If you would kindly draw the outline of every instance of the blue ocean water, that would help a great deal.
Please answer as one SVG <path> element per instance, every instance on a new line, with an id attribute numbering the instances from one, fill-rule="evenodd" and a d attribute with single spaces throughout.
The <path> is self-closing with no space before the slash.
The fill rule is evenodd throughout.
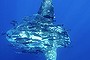
<path id="1" fill-rule="evenodd" d="M 69 30 L 69 29 L 72 30 L 68 32 L 70 36 L 71 40 L 71 45 L 69 47 L 65 48 L 58 48 L 57 53 L 58 53 L 57 60 L 90 60 L 90 43 L 89 45 L 90 39 L 90 22 L 89 24 L 90 20 L 90 0 L 53 0 L 55 13 L 56 20 L 56 24 L 64 24 L 64 27 Z M 27 16 L 31 16 L 33 14 L 37 13 L 38 10 L 42 0 L 34 0 L 36 1 L 30 0 L 0 0 L 0 33 L 3 33 L 7 31 L 13 27 L 10 23 L 12 20 L 17 20 L 15 21 L 21 22 L 23 17 Z M 45 56 L 42 54 L 20 54 L 16 53 L 16 52 L 13 48 L 9 46 L 9 42 L 7 41 L 5 36 L 3 35 L 1 35 L 0 38 L 0 60 L 45 60 Z"/>

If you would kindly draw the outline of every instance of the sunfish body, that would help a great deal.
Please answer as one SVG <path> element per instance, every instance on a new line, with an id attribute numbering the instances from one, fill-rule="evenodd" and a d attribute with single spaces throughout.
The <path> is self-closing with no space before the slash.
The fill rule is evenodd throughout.
<path id="1" fill-rule="evenodd" d="M 23 53 L 24 52 L 28 53 L 35 52 L 39 52 L 37 53 L 41 52 L 45 53 L 46 59 L 47 60 L 56 60 L 57 55 L 56 51 L 58 47 L 64 47 L 68 46 L 69 43 L 70 45 L 70 39 L 68 35 L 67 31 L 66 31 L 59 25 L 55 25 L 54 22 L 54 9 L 52 4 L 52 0 L 43 0 L 43 1 L 37 14 L 34 14 L 32 17 L 34 18 L 26 18 L 24 19 L 25 21 L 17 26 L 16 26 L 8 31 L 7 34 L 7 36 L 6 37 L 9 42 L 15 47 Z"/>

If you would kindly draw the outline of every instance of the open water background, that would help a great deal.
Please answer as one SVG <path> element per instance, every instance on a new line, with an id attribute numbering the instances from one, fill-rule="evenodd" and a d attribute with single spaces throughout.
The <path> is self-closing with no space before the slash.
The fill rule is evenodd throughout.
<path id="1" fill-rule="evenodd" d="M 58 48 L 57 53 L 58 53 L 57 58 L 57 60 L 90 60 L 90 0 L 53 0 L 55 10 L 56 24 L 64 24 L 64 27 L 67 29 L 71 29 L 71 31 L 69 31 L 69 33 L 71 40 L 71 45 L 69 47 L 65 48 Z M 19 22 L 23 21 L 21 19 L 25 16 L 32 16 L 32 14 L 36 14 L 38 10 L 41 3 L 41 0 L 0 0 L 0 34 L 7 31 L 13 27 L 10 23 L 12 20 L 15 20 Z M 0 60 L 45 60 L 45 58 L 43 54 L 17 54 L 13 48 L 9 46 L 9 42 L 7 41 L 5 36 L 4 35 L 0 35 Z"/>

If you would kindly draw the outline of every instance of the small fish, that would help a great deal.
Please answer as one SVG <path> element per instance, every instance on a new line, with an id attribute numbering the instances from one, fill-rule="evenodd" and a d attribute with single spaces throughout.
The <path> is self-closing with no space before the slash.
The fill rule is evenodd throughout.
<path id="1" fill-rule="evenodd" d="M 64 26 L 64 24 L 59 24 L 61 25 L 56 25 L 59 26 Z"/>
<path id="2" fill-rule="evenodd" d="M 14 26 L 18 25 L 18 22 L 14 20 L 12 20 L 10 24 L 12 24 Z"/>
<path id="3" fill-rule="evenodd" d="M 51 46 L 52 45 L 46 44 L 43 45 L 47 46 Z"/>
<path id="4" fill-rule="evenodd" d="M 26 41 L 31 39 L 27 38 L 17 38 L 14 40 L 26 40 Z"/>
<path id="5" fill-rule="evenodd" d="M 43 16 L 46 18 L 50 18 L 48 19 L 52 18 L 51 19 L 55 18 L 48 15 Z"/>
<path id="6" fill-rule="evenodd" d="M 44 53 L 40 50 L 36 50 L 37 53 Z"/>
<path id="7" fill-rule="evenodd" d="M 4 32 L 2 32 L 1 35 L 6 35 L 6 33 Z"/>
<path id="8" fill-rule="evenodd" d="M 24 42 L 21 44 L 28 44 L 32 42 L 30 42 Z"/>

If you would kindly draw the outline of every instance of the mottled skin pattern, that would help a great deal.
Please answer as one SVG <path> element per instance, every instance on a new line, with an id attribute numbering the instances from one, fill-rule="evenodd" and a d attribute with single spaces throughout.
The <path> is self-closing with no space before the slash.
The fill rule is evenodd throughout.
<path id="1" fill-rule="evenodd" d="M 31 17 L 27 17 L 23 19 L 25 20 L 20 24 L 17 26 L 16 26 L 8 31 L 7 34 L 6 38 L 7 38 L 8 41 L 15 47 L 23 53 L 33 53 L 31 52 L 35 53 L 35 52 L 39 53 L 41 52 L 45 54 L 46 58 L 46 60 L 56 60 L 57 55 L 56 51 L 58 47 L 64 47 L 68 46 L 69 43 L 70 45 L 70 39 L 67 33 L 68 32 L 64 30 L 60 25 L 56 25 L 52 22 L 54 22 L 54 9 L 52 4 L 52 0 L 43 0 L 43 1 L 37 14 L 35 14 Z"/>

